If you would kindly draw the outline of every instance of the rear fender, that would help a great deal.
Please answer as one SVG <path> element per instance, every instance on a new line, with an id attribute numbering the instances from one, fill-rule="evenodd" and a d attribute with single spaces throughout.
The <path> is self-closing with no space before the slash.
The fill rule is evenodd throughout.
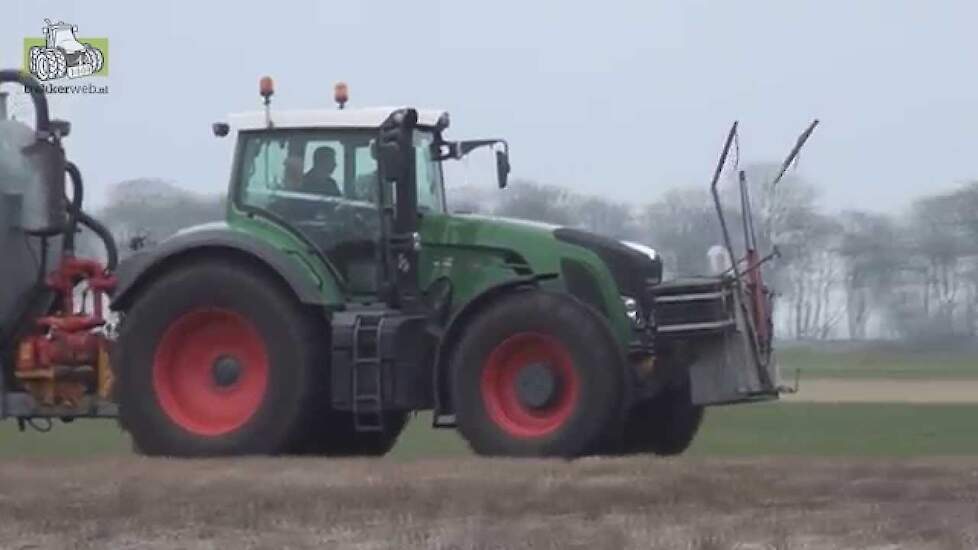
<path id="1" fill-rule="evenodd" d="M 178 261 L 211 257 L 220 254 L 231 254 L 263 265 L 280 278 L 302 304 L 326 306 L 342 304 L 344 299 L 335 279 L 324 270 L 318 271 L 309 263 L 305 255 L 297 251 L 282 250 L 263 240 L 233 229 L 223 222 L 204 225 L 183 231 L 145 252 L 139 252 L 120 263 L 116 273 L 118 284 L 112 296 L 110 307 L 114 310 L 125 310 L 146 283 L 167 270 Z"/>

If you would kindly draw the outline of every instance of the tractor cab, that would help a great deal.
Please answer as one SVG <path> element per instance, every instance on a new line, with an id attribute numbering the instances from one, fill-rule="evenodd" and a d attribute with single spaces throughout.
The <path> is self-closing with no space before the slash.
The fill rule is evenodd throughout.
<path id="1" fill-rule="evenodd" d="M 389 240 L 397 221 L 407 233 L 416 233 L 419 218 L 427 214 L 445 214 L 446 204 L 441 160 L 463 157 L 475 148 L 506 143 L 501 140 L 446 142 L 441 134 L 449 125 L 448 113 L 440 110 L 412 110 L 417 118 L 410 128 L 403 128 L 409 146 L 401 153 L 382 157 L 378 144 L 383 126 L 405 110 L 395 107 L 345 109 L 346 87 L 339 84 L 337 99 L 340 109 L 273 111 L 266 105 L 266 111 L 230 115 L 228 124 L 215 124 L 215 134 L 222 136 L 235 129 L 238 137 L 230 191 L 231 217 L 264 218 L 298 233 L 326 258 L 344 284 L 349 296 L 374 296 L 383 290 L 389 258 L 381 243 Z M 408 162 L 411 166 L 403 185 L 395 185 L 397 166 Z M 497 163 L 504 167 L 500 181 L 504 186 L 508 162 L 506 150 L 498 152 Z M 263 92 L 267 101 L 274 91 L 268 87 Z M 402 215 L 397 207 L 399 201 L 405 202 Z"/>
<path id="2" fill-rule="evenodd" d="M 247 216 L 262 216 L 292 228 L 313 244 L 337 269 L 353 294 L 374 293 L 379 289 L 379 244 L 385 233 L 383 213 L 397 204 L 392 185 L 381 181 L 377 144 L 379 127 L 397 108 L 377 109 L 280 112 L 273 115 L 273 126 L 268 126 L 261 113 L 231 116 L 230 123 L 239 132 L 233 172 L 231 194 L 233 208 Z M 442 212 L 445 208 L 440 165 L 431 153 L 440 129 L 435 124 L 441 112 L 419 112 L 419 126 L 411 131 L 412 152 L 414 156 L 417 204 L 420 211 Z"/>
<path id="3" fill-rule="evenodd" d="M 85 50 L 85 46 L 79 42 L 76 35 L 78 27 L 61 21 L 57 23 L 51 23 L 50 20 L 45 20 L 46 25 L 43 29 L 46 44 L 48 48 L 62 48 L 68 53 L 74 53 Z"/>

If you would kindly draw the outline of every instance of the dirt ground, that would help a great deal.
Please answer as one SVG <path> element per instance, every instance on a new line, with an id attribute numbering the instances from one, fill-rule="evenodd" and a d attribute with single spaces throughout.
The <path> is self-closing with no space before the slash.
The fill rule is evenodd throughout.
<path id="1" fill-rule="evenodd" d="M 975 548 L 978 543 L 978 461 L 956 459 L 920 461 L 763 460 L 707 460 L 638 458 L 581 460 L 573 462 L 464 459 L 399 462 L 384 460 L 259 459 L 195 461 L 171 461 L 129 457 L 94 461 L 9 461 L 0 463 L 0 544 L 2 548 L 497 548 L 672 548 L 697 550 L 863 548 Z"/>
<path id="2" fill-rule="evenodd" d="M 917 403 L 978 403 L 978 380 L 972 379 L 960 380 L 948 379 L 926 380 L 876 379 L 802 379 L 798 394 L 782 396 L 787 401 L 816 402 L 894 402 Z"/>

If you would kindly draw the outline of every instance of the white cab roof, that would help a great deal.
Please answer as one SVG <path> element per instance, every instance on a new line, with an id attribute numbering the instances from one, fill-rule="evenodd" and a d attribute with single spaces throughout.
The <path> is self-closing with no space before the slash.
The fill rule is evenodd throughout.
<path id="1" fill-rule="evenodd" d="M 384 107 L 312 110 L 277 110 L 273 107 L 271 111 L 271 120 L 275 128 L 377 128 L 387 119 L 390 114 L 401 107 Z M 229 126 L 235 130 L 266 129 L 266 120 L 264 111 L 229 114 Z M 442 110 L 424 109 L 417 109 L 419 117 L 418 124 L 422 126 L 435 126 L 439 118 L 447 112 Z"/>

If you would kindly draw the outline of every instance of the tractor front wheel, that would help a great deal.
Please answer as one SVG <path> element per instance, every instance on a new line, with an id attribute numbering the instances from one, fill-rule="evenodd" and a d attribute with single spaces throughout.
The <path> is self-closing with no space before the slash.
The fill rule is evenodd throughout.
<path id="1" fill-rule="evenodd" d="M 91 65 L 93 74 L 99 72 L 102 68 L 104 62 L 104 58 L 101 50 L 90 45 L 91 44 L 86 44 L 86 54 Z"/>
<path id="2" fill-rule="evenodd" d="M 677 455 L 683 453 L 692 443 L 702 422 L 705 407 L 691 403 L 690 386 L 687 376 L 682 382 L 665 388 L 653 398 L 638 403 L 629 412 L 625 425 L 622 441 L 622 450 L 625 454 L 642 453 L 652 453 L 663 456 Z"/>
<path id="3" fill-rule="evenodd" d="M 152 455 L 196 456 L 286 453 L 311 420 L 313 390 L 320 385 L 322 350 L 318 349 L 322 336 L 316 329 L 319 324 L 273 279 L 234 261 L 210 261 L 196 264 L 181 264 L 148 284 L 124 316 L 118 340 L 120 419 L 141 452 Z"/>
<path id="4" fill-rule="evenodd" d="M 49 64 L 50 70 L 50 79 L 56 79 L 64 77 L 67 73 L 67 60 L 65 54 L 60 50 L 54 49 L 56 50 L 48 50 L 45 54 Z"/>
<path id="5" fill-rule="evenodd" d="M 452 398 L 460 431 L 475 452 L 486 455 L 574 457 L 598 451 L 607 439 L 618 434 L 622 417 L 623 371 L 615 339 L 603 320 L 588 308 L 567 296 L 533 290 L 515 293 L 491 305 L 468 325 L 456 348 L 452 362 Z"/>

